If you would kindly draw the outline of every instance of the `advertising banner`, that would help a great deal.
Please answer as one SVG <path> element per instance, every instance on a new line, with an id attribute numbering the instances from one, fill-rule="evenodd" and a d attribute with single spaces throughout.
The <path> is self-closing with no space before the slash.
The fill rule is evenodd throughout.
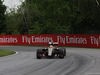
<path id="1" fill-rule="evenodd" d="M 100 46 L 100 35 L 83 35 L 79 34 L 81 35 L 77 34 L 42 34 L 40 35 L 0 35 L 0 45 L 48 45 L 48 41 L 49 42 L 53 40 L 54 42 L 58 42 L 59 44 L 59 46 L 64 46 L 79 47 L 84 47 L 99 48 Z"/>

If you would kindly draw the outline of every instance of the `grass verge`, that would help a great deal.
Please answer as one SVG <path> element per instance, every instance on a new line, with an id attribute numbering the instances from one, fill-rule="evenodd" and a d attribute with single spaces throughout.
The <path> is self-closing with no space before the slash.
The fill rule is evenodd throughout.
<path id="1" fill-rule="evenodd" d="M 17 52 L 6 50 L 0 50 L 0 57 L 11 55 L 16 53 Z"/>

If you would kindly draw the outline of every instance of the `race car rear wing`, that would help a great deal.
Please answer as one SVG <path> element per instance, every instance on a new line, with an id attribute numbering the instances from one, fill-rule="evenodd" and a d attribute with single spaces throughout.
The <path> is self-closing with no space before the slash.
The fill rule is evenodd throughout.
<path id="1" fill-rule="evenodd" d="M 53 42 L 54 45 L 58 45 L 60 43 L 56 42 Z"/>

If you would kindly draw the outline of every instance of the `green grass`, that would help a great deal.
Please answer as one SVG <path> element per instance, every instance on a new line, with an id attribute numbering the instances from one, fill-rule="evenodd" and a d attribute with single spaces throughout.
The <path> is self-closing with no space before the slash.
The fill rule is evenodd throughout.
<path id="1" fill-rule="evenodd" d="M 17 52 L 6 50 L 0 50 L 0 57 L 11 55 L 16 53 Z"/>

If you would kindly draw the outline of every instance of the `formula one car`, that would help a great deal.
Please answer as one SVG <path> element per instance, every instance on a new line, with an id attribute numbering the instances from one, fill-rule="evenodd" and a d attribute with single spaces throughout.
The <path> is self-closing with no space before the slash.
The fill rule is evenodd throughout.
<path id="1" fill-rule="evenodd" d="M 54 42 L 54 43 L 49 42 L 49 46 L 46 47 L 42 49 L 37 49 L 37 51 L 36 55 L 37 59 L 41 59 L 41 57 L 52 57 L 56 56 L 60 58 L 64 58 L 65 55 L 66 57 L 66 49 L 64 48 L 58 48 L 58 42 Z"/>

